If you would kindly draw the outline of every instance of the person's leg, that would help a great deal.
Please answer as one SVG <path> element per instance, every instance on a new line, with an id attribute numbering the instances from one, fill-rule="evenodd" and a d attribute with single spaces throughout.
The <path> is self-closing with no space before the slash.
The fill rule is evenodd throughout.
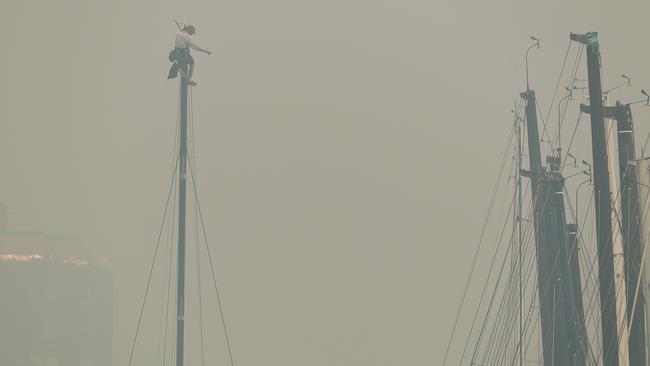
<path id="1" fill-rule="evenodd" d="M 179 71 L 183 79 L 185 79 L 188 83 L 188 84 L 192 86 L 197 86 L 196 82 L 193 81 L 191 77 L 192 73 L 193 65 L 190 65 L 190 72 L 188 73 L 185 68 L 186 65 L 180 64 L 179 67 L 180 65 Z"/>
<path id="2" fill-rule="evenodd" d="M 183 67 L 179 67 L 179 73 L 181 74 L 182 78 L 186 80 L 190 80 L 191 78 L 188 73 Z"/>
<path id="3" fill-rule="evenodd" d="M 191 80 L 194 72 L 195 64 L 193 57 L 190 55 L 188 55 L 189 74 L 190 81 Z"/>

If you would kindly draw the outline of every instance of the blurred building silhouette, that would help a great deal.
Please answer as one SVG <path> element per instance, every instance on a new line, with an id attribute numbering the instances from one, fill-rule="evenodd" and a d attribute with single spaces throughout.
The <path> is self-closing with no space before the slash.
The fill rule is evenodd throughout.
<path id="1" fill-rule="evenodd" d="M 16 232 L 7 230 L 7 211 L 5 205 L 0 208 L 0 366 L 113 366 L 113 278 L 108 266 L 96 263 L 81 242 L 77 238 L 50 236 L 33 232 Z"/>

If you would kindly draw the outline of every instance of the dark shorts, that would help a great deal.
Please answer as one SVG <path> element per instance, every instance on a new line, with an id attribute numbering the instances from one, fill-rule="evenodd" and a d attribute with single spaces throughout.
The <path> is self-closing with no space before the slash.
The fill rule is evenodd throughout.
<path id="1" fill-rule="evenodd" d="M 194 59 L 190 54 L 188 49 L 182 48 L 176 48 L 170 52 L 169 57 L 170 62 L 176 62 L 180 67 L 184 67 L 190 65 L 194 65 Z"/>

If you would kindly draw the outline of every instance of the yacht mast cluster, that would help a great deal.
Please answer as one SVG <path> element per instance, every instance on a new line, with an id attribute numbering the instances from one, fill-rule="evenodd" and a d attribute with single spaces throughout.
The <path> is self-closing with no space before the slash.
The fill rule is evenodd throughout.
<path id="1" fill-rule="evenodd" d="M 503 160 L 485 223 L 489 222 L 495 196 L 506 179 L 516 178 L 516 191 L 508 209 L 513 211 L 513 222 L 499 222 L 498 234 L 511 229 L 510 245 L 503 245 L 502 234 L 498 235 L 488 274 L 480 280 L 483 286 L 460 360 L 469 359 L 469 365 L 525 365 L 531 362 L 546 366 L 649 366 L 650 336 L 650 308 L 644 300 L 650 296 L 650 256 L 646 244 L 650 239 L 650 159 L 637 157 L 631 105 L 639 103 L 650 105 L 650 96 L 642 89 L 645 99 L 629 103 L 610 103 L 611 91 L 631 85 L 631 79 L 623 74 L 625 81 L 603 92 L 601 70 L 601 51 L 597 32 L 569 35 L 570 41 L 549 109 L 557 108 L 558 117 L 557 134 L 549 134 L 549 121 L 541 114 L 536 93 L 528 74 L 529 51 L 539 47 L 539 39 L 531 37 L 535 43 L 526 49 L 526 86 L 515 109 L 515 125 L 505 151 L 512 149 L 512 141 L 516 138 L 516 154 L 511 162 L 517 173 L 501 178 L 507 163 Z M 567 149 L 562 146 L 562 121 L 574 91 L 581 89 L 588 91 L 585 102 L 579 105 L 578 118 Z M 586 168 L 578 167 L 577 151 L 582 147 L 573 145 L 581 117 L 590 116 L 591 162 L 580 159 Z M 556 101 L 555 97 L 563 77 L 568 57 L 574 45 L 578 45 L 565 96 Z M 578 217 L 579 190 L 588 182 L 594 193 Z M 588 180 L 569 185 L 575 190 L 575 202 L 569 198 L 566 182 L 570 177 L 588 175 Z M 586 55 L 586 80 L 576 77 L 583 64 L 582 55 Z M 457 316 L 444 360 L 444 366 L 459 322 Z M 475 257 L 480 251 L 484 235 L 482 231 Z M 462 309 L 468 285 L 466 286 L 458 315 Z M 521 167 L 524 155 L 529 166 Z M 567 167 L 578 171 L 564 174 Z M 471 359 L 466 357 L 472 343 Z M 522 147 L 522 131 L 527 143 Z M 478 315 L 484 318 L 476 327 Z M 488 286 L 493 297 L 486 296 Z M 511 258 L 508 273 L 507 258 Z M 495 259 L 502 260 L 499 268 Z M 586 82 L 584 87 L 575 84 Z"/>
<path id="2" fill-rule="evenodd" d="M 600 308 L 601 348 L 596 353 L 601 355 L 603 366 L 647 365 L 646 312 L 643 291 L 639 291 L 639 284 L 644 281 L 643 264 L 645 238 L 642 233 L 645 202 L 640 196 L 639 176 L 641 180 L 650 178 L 646 161 L 637 162 L 630 105 L 617 102 L 615 106 L 607 106 L 601 83 L 601 57 L 597 33 L 571 34 L 570 39 L 586 48 L 589 104 L 581 104 L 580 111 L 591 116 L 591 131 L 598 281 Z M 535 92 L 530 88 L 527 76 L 527 90 L 520 95 L 524 101 L 528 139 L 529 170 L 524 173 L 530 180 L 538 276 L 538 291 L 543 360 L 545 366 L 579 366 L 596 363 L 588 351 L 590 346 L 587 338 L 578 253 L 577 223 L 567 224 L 560 146 L 546 158 L 547 166 L 542 167 Z"/>

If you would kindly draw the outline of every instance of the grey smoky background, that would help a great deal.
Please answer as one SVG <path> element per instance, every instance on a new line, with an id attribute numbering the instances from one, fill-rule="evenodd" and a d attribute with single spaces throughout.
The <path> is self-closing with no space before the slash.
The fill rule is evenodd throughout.
<path id="1" fill-rule="evenodd" d="M 7 203 L 9 229 L 78 237 L 95 259 L 109 266 L 113 276 L 113 365 L 127 365 L 172 171 L 176 135 L 178 83 L 165 81 L 177 20 L 196 25 L 196 41 L 214 52 L 212 56 L 194 53 L 198 86 L 192 89 L 195 164 L 199 194 L 236 365 L 353 365 L 440 364 L 447 342 L 513 116 L 511 110 L 525 84 L 524 53 L 532 35 L 542 40 L 542 48 L 530 54 L 530 80 L 546 112 L 571 32 L 598 31 L 603 53 L 604 88 L 618 84 L 621 72 L 632 77 L 633 87 L 619 90 L 615 97 L 625 101 L 638 100 L 640 88 L 650 89 L 650 53 L 646 26 L 650 9 L 648 1 L 447 1 L 393 0 L 157 1 L 5 0 L 0 4 L 3 76 L 0 91 L 0 202 Z M 165 232 L 134 357 L 137 365 L 160 365 L 161 320 L 171 234 Z M 206 361 L 220 366 L 229 362 L 206 262 L 202 262 Z M 188 241 L 187 365 L 201 362 L 198 329 L 194 226 Z M 635 108 L 636 145 L 641 145 L 650 130 L 650 110 Z M 589 131 L 586 120 L 576 139 L 576 150 L 589 159 Z M 572 120 L 578 101 L 574 101 L 567 120 Z"/>

